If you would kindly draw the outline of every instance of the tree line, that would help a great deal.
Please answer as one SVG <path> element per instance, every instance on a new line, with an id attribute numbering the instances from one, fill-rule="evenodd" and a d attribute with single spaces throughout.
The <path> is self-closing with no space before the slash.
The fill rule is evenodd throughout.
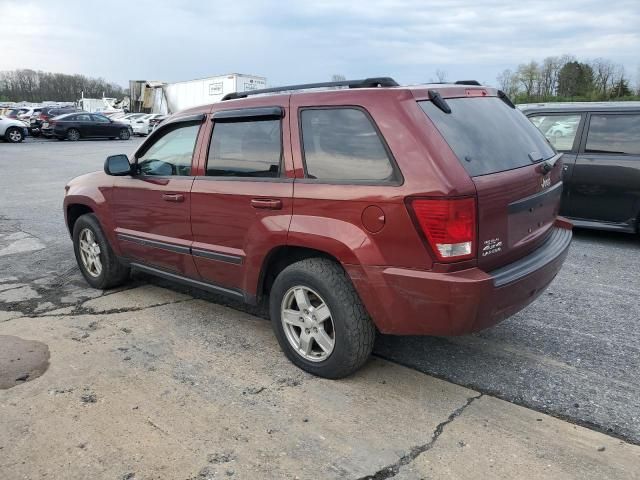
<path id="1" fill-rule="evenodd" d="M 516 70 L 506 69 L 497 77 L 498 87 L 510 96 L 517 103 L 552 101 L 596 101 L 619 100 L 635 100 L 640 99 L 640 85 L 633 88 L 629 77 L 626 73 L 623 65 L 617 64 L 606 58 L 598 58 L 588 61 L 578 61 L 573 55 L 564 55 L 559 57 L 548 57 L 539 62 L 534 60 L 519 65 Z"/>
<path id="2" fill-rule="evenodd" d="M 0 72 L 0 101 L 12 101 L 17 102 L 21 101 L 36 102 L 49 101 L 74 102 L 81 98 L 84 92 L 84 97 L 93 98 L 111 97 L 122 98 L 126 93 L 122 86 L 105 80 L 101 78 L 93 78 L 78 74 L 74 75 L 37 71 L 26 69 Z"/>

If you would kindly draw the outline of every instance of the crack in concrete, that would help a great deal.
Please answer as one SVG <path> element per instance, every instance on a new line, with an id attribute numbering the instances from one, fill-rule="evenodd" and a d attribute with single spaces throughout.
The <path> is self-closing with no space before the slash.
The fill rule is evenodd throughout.
<path id="1" fill-rule="evenodd" d="M 451 413 L 446 420 L 437 425 L 433 432 L 431 439 L 428 443 L 411 448 L 410 452 L 403 456 L 396 462 L 390 465 L 384 467 L 373 474 L 361 477 L 357 480 L 385 480 L 396 476 L 402 467 L 407 465 L 414 461 L 419 456 L 433 447 L 443 432 L 445 427 L 452 422 L 463 413 L 465 409 L 471 405 L 476 400 L 482 397 L 482 392 L 479 395 L 468 398 L 466 402 Z"/>
<path id="2" fill-rule="evenodd" d="M 5 320 L 0 323 L 4 323 L 15 320 L 27 318 L 56 318 L 82 316 L 97 316 L 133 312 L 137 312 L 153 308 L 189 302 L 195 300 L 197 300 L 192 298 L 180 300 L 142 307 L 131 307 L 105 310 L 101 311 L 95 311 L 81 305 L 72 306 L 74 309 L 68 313 L 52 314 L 45 312 L 35 315 L 30 316 L 22 312 L 15 311 L 21 314 L 21 316 L 16 317 Z"/>
<path id="3" fill-rule="evenodd" d="M 97 316 L 132 312 L 136 312 L 158 307 L 183 303 L 189 302 L 196 299 L 190 298 L 187 299 L 179 300 L 141 307 L 128 307 L 96 311 L 82 305 L 78 305 L 73 308 L 75 309 L 68 313 L 54 314 L 47 314 L 47 312 L 34 316 L 34 318 L 51 317 L 89 316 Z"/>

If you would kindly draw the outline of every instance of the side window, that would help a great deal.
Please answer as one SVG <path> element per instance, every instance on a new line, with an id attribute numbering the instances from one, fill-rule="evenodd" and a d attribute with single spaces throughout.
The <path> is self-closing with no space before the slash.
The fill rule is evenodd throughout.
<path id="1" fill-rule="evenodd" d="M 192 159 L 200 124 L 185 123 L 167 131 L 150 146 L 138 159 L 138 165 L 143 175 L 177 176 L 189 176 L 191 173 L 191 167 Z"/>
<path id="2" fill-rule="evenodd" d="M 90 115 L 85 114 L 81 114 L 75 116 L 74 120 L 81 122 L 90 122 L 91 120 L 91 119 Z"/>
<path id="3" fill-rule="evenodd" d="M 581 119 L 581 115 L 536 115 L 530 117 L 531 122 L 541 131 L 555 148 L 560 151 L 568 151 L 572 150 L 578 127 Z"/>
<path id="4" fill-rule="evenodd" d="M 366 181 L 381 182 L 394 180 L 394 170 L 388 154 L 381 139 L 368 116 L 361 110 L 353 108 L 332 108 L 328 109 L 306 109 L 301 111 L 301 123 L 306 173 L 308 178 L 329 181 Z"/>
<path id="5" fill-rule="evenodd" d="M 596 153 L 640 155 L 640 115 L 608 114 L 592 114 L 591 116 L 585 150 L 585 153 Z"/>
<path id="6" fill-rule="evenodd" d="M 206 176 L 259 177 L 278 177 L 280 173 L 280 168 L 282 152 L 282 144 L 281 123 L 279 119 L 240 121 L 226 122 L 215 122 L 208 156 Z"/>
<path id="7" fill-rule="evenodd" d="M 93 115 L 91 116 L 93 120 L 94 121 L 100 123 L 110 123 L 109 119 L 101 115 Z"/>

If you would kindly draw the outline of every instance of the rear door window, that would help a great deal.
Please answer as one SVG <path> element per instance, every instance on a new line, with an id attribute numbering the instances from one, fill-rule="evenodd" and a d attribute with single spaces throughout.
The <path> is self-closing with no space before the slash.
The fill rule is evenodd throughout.
<path id="1" fill-rule="evenodd" d="M 592 114 L 591 116 L 585 149 L 585 153 L 621 154 L 640 155 L 640 114 L 624 115 L 626 114 Z"/>
<path id="2" fill-rule="evenodd" d="M 271 119 L 267 120 L 251 120 L 227 122 L 215 122 L 208 157 L 206 175 L 211 176 L 240 177 L 279 177 L 282 154 L 282 142 L 281 123 L 280 119 Z"/>
<path id="3" fill-rule="evenodd" d="M 471 177 L 495 173 L 531 165 L 535 161 L 548 159 L 554 156 L 555 152 L 542 133 L 518 110 L 510 107 L 497 97 L 484 97 L 480 98 L 463 98 L 445 99 L 452 113 L 446 113 L 437 107 L 430 101 L 421 101 L 419 104 L 450 146 Z"/>
<path id="4" fill-rule="evenodd" d="M 581 119 L 581 114 L 575 115 L 534 115 L 529 117 L 530 121 L 539 129 L 556 149 L 560 151 L 572 151 L 576 135 Z"/>
<path id="5" fill-rule="evenodd" d="M 325 181 L 350 182 L 387 182 L 396 180 L 395 171 L 389 154 L 377 130 L 366 113 L 357 108 L 322 108 L 320 109 L 306 109 L 301 111 L 301 120 L 304 160 L 307 178 Z"/>

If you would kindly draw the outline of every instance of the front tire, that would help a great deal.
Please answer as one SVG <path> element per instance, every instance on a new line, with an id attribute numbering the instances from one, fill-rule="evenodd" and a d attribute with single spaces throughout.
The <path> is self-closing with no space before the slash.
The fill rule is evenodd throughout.
<path id="1" fill-rule="evenodd" d="M 23 131 L 19 128 L 15 127 L 10 127 L 6 130 L 5 134 L 5 138 L 8 142 L 13 143 L 19 143 L 23 141 L 24 139 L 24 135 Z"/>
<path id="2" fill-rule="evenodd" d="M 345 377 L 359 369 L 368 359 L 372 351 L 375 337 L 375 328 L 350 280 L 340 265 L 331 260 L 323 258 L 310 258 L 289 265 L 276 278 L 270 292 L 270 314 L 274 331 L 282 350 L 292 363 L 309 373 L 322 377 L 334 379 Z"/>
<path id="3" fill-rule="evenodd" d="M 73 234 L 74 251 L 79 268 L 86 281 L 95 289 L 108 289 L 121 285 L 129 278 L 130 268 L 120 263 L 108 242 L 95 215 L 91 214 L 86 214 L 79 217 L 74 225 Z"/>

